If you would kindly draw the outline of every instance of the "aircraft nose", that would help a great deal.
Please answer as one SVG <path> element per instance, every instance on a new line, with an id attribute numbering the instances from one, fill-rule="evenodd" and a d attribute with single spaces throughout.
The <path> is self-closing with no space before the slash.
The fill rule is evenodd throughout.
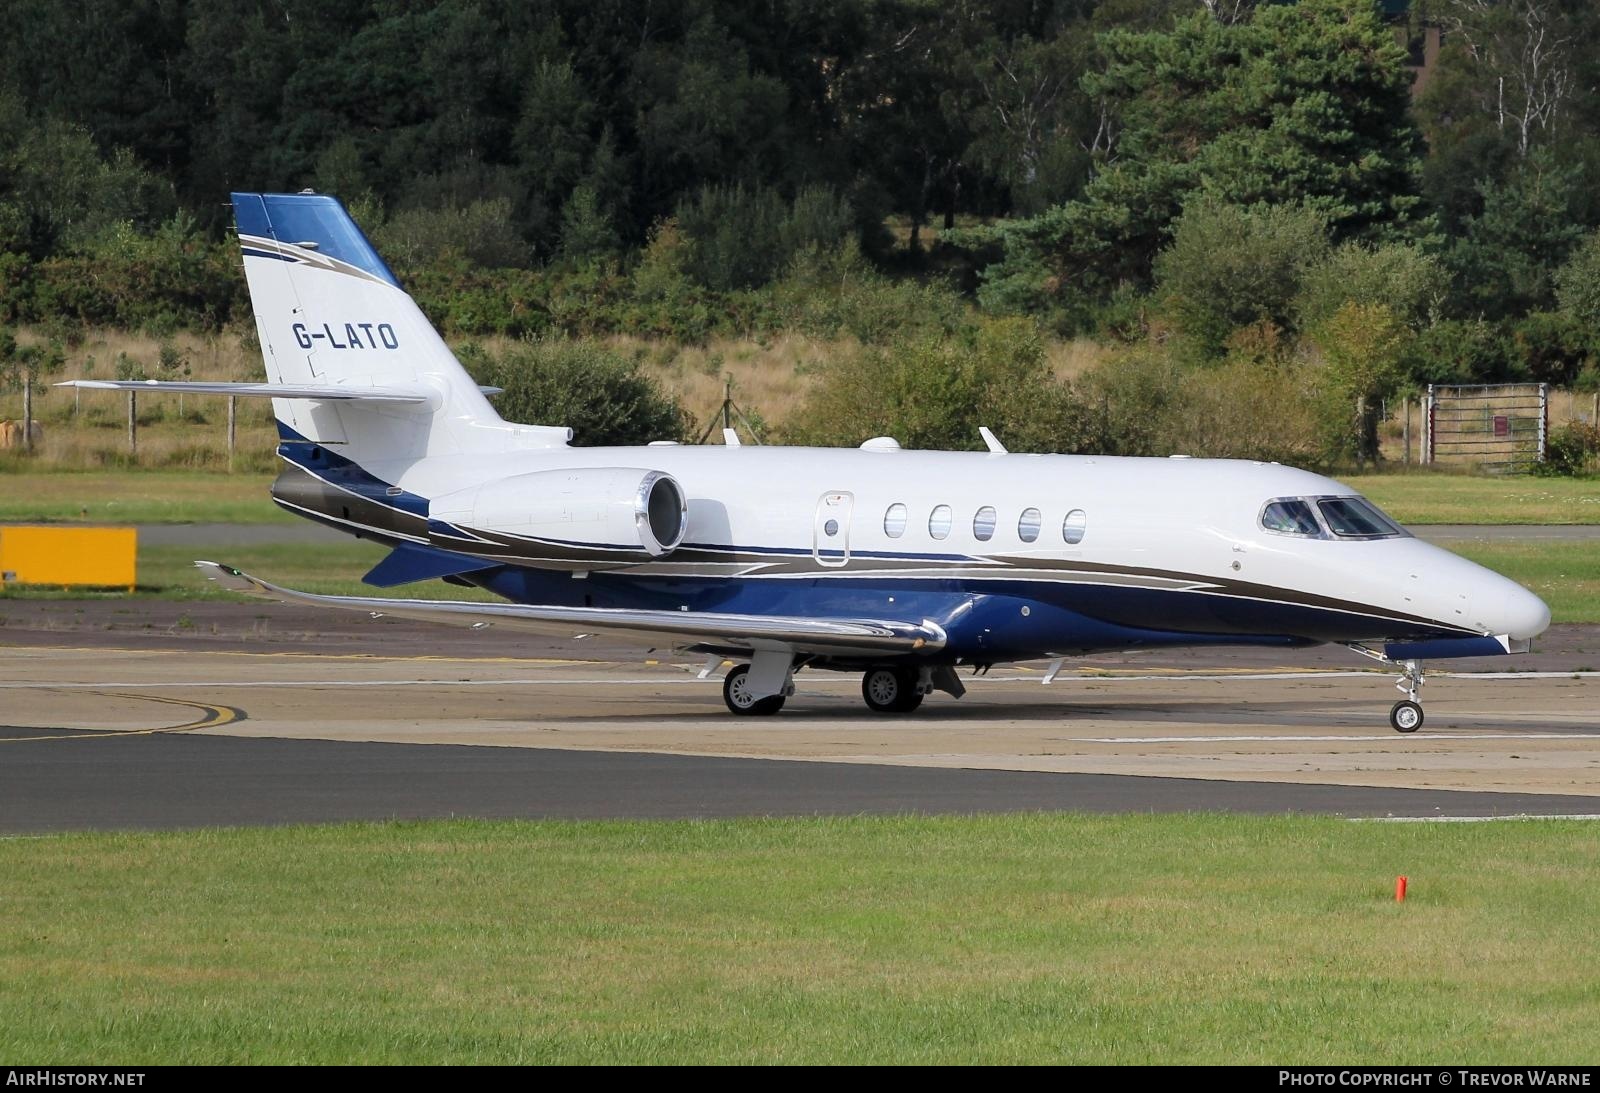
<path id="1" fill-rule="evenodd" d="M 1536 595 L 1519 585 L 1507 581 L 1508 586 L 1502 598 L 1499 631 L 1515 639 L 1531 639 L 1544 632 L 1550 626 L 1551 616 L 1549 607 Z"/>

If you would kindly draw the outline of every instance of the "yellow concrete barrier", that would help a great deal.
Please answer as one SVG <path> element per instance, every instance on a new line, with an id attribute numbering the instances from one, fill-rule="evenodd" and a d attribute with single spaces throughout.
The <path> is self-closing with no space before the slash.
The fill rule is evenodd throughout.
<path id="1" fill-rule="evenodd" d="M 76 585 L 135 588 L 137 533 L 135 528 L 31 526 L 2 526 L 0 530 L 0 580 L 7 584 L 50 585 Z"/>

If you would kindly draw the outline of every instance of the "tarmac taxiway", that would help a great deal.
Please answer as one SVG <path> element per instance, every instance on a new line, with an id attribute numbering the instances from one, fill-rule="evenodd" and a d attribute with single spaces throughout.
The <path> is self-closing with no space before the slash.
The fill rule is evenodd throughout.
<path id="1" fill-rule="evenodd" d="M 423 816 L 697 816 L 836 812 L 1197 809 L 1414 816 L 1600 813 L 1600 675 L 1589 669 L 1600 628 L 1561 627 L 1546 655 L 1439 667 L 1526 667 L 1528 672 L 1434 672 L 1424 693 L 1428 720 L 1420 733 L 1402 737 L 1387 726 L 1392 680 L 1339 650 L 1295 654 L 1250 650 L 1095 658 L 1070 665 L 1050 687 L 1036 670 L 1008 669 L 971 679 L 964 700 L 933 695 L 914 716 L 878 717 L 863 710 L 856 676 L 801 672 L 790 704 L 774 718 L 735 718 L 724 711 L 717 679 L 697 679 L 698 662 L 585 645 L 586 661 L 551 655 L 560 647 L 507 646 L 422 624 L 355 619 L 317 640 L 277 640 L 315 622 L 256 605 L 208 604 L 183 626 L 127 631 L 54 605 L 7 618 L 0 643 L 0 829 L 11 833 L 84 827 L 155 827 Z"/>

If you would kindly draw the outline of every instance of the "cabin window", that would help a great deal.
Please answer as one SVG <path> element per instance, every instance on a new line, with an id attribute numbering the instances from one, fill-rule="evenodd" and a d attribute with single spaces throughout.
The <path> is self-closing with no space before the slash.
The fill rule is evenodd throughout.
<path id="1" fill-rule="evenodd" d="M 1320 499 L 1317 503 L 1323 517 L 1334 534 L 1341 537 L 1371 539 L 1405 536 L 1404 531 L 1363 498 L 1351 496 Z"/>
<path id="2" fill-rule="evenodd" d="M 902 536 L 907 526 L 908 516 L 907 506 L 902 503 L 895 503 L 889 507 L 884 518 L 883 527 L 885 534 L 891 538 L 898 538 Z"/>
<path id="3" fill-rule="evenodd" d="M 1035 542 L 1039 537 L 1042 521 L 1041 511 L 1035 508 L 1026 508 L 1020 515 L 1018 525 L 1018 537 L 1025 543 Z"/>
<path id="4" fill-rule="evenodd" d="M 1073 509 L 1064 518 L 1062 530 L 1063 538 L 1066 543 L 1076 545 L 1083 540 L 1086 528 L 1086 513 L 1080 509 Z"/>
<path id="5" fill-rule="evenodd" d="M 1260 523 L 1264 529 L 1275 533 L 1317 538 L 1323 537 L 1322 529 L 1310 504 L 1306 501 L 1295 498 L 1282 498 L 1270 502 L 1263 508 Z"/>
<path id="6" fill-rule="evenodd" d="M 937 540 L 942 540 L 948 537 L 952 528 L 953 516 L 953 509 L 948 505 L 938 505 L 931 513 L 928 526 L 930 535 Z"/>
<path id="7" fill-rule="evenodd" d="M 824 526 L 824 534 L 828 537 L 833 537 L 837 535 L 839 530 L 839 524 L 837 520 L 833 519 L 828 519 Z"/>
<path id="8" fill-rule="evenodd" d="M 985 506 L 980 508 L 974 516 L 973 527 L 973 534 L 978 541 L 988 541 L 992 539 L 996 528 L 997 520 L 997 510 L 991 506 Z"/>

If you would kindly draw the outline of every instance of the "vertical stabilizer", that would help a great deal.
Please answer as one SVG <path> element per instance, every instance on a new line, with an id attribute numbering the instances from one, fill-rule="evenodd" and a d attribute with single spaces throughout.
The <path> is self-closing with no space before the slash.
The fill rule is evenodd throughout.
<path id="1" fill-rule="evenodd" d="M 371 402 L 274 399 L 275 414 L 287 439 L 301 439 L 336 448 L 342 456 L 359 463 L 473 452 L 493 452 L 527 445 L 532 438 L 559 444 L 562 430 L 532 430 L 506 426 L 336 197 L 322 195 L 234 193 L 232 197 L 246 274 L 269 384 L 329 384 L 352 388 L 420 385 L 438 394 L 429 404 L 401 406 Z"/>

